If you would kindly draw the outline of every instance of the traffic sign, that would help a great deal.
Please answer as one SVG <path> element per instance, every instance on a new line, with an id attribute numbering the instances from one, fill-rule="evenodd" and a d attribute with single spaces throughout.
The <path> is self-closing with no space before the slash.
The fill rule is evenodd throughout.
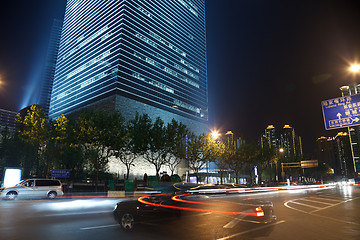
<path id="1" fill-rule="evenodd" d="M 308 160 L 304 161 L 301 161 L 301 168 L 309 168 L 318 167 L 318 160 Z"/>
<path id="2" fill-rule="evenodd" d="M 360 125 L 360 94 L 355 95 L 350 95 L 323 101 L 321 102 L 323 115 L 324 119 L 325 129 L 329 130 Z"/>
<path id="3" fill-rule="evenodd" d="M 70 170 L 66 169 L 52 169 L 51 172 L 51 177 L 58 178 L 69 178 L 70 176 Z"/>

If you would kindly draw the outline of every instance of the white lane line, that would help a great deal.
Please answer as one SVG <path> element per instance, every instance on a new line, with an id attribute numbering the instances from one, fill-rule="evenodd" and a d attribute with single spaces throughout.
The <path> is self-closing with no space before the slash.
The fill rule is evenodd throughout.
<path id="1" fill-rule="evenodd" d="M 302 200 L 312 202 L 321 204 L 326 205 L 332 205 L 334 204 L 328 203 L 327 203 L 319 201 L 311 200 L 307 198 L 303 198 L 305 199 L 300 199 Z"/>
<path id="2" fill-rule="evenodd" d="M 296 201 L 290 201 L 291 203 L 299 205 L 308 207 L 318 209 L 322 209 L 322 208 L 311 205 L 306 204 L 297 202 L 298 201 L 303 199 L 299 199 Z"/>
<path id="3" fill-rule="evenodd" d="M 255 228 L 245 231 L 241 232 L 231 235 L 221 238 L 216 239 L 218 240 L 225 240 L 233 238 L 241 235 L 255 231 L 256 231 L 266 228 L 276 225 L 286 222 L 283 220 L 281 221 L 279 221 L 271 224 L 265 225 Z"/>
<path id="4" fill-rule="evenodd" d="M 107 210 L 109 211 L 99 211 L 83 212 L 72 212 L 64 213 L 48 214 L 44 216 L 49 217 L 66 216 L 81 215 L 100 214 L 107 213 L 111 213 L 111 211 Z"/>
<path id="5" fill-rule="evenodd" d="M 320 199 L 326 201 L 341 202 L 344 200 L 340 199 L 328 198 L 322 197 L 310 197 L 308 198 Z"/>
<path id="6" fill-rule="evenodd" d="M 291 209 L 307 214 L 314 216 L 315 216 L 332 220 L 338 222 L 350 224 L 355 225 L 359 225 L 360 227 L 360 224 L 358 223 L 351 222 L 338 219 L 339 218 L 334 218 L 321 215 L 313 212 L 316 212 L 322 210 L 326 208 L 328 208 L 339 205 L 346 202 L 360 198 L 360 197 L 359 197 L 348 200 L 335 204 L 331 206 L 326 207 L 318 210 L 315 210 L 311 212 L 304 211 L 290 206 L 288 205 L 293 201 L 288 201 L 284 203 L 285 206 Z"/>
<path id="7" fill-rule="evenodd" d="M 238 224 L 244 217 L 244 214 L 242 217 L 241 215 L 235 218 L 225 225 L 224 224 L 223 228 L 232 228 Z"/>
<path id="8" fill-rule="evenodd" d="M 114 224 L 110 225 L 106 225 L 98 226 L 88 227 L 80 228 L 80 230 L 90 230 L 103 228 L 107 228 L 112 227 L 119 226 L 119 224 Z"/>
<path id="9" fill-rule="evenodd" d="M 344 201 L 343 201 L 336 204 L 334 204 L 330 206 L 324 207 L 320 209 L 309 212 L 310 213 L 312 213 L 322 210 L 332 207 L 345 203 L 353 200 L 354 199 L 349 199 Z M 356 197 L 355 199 L 357 199 Z"/>

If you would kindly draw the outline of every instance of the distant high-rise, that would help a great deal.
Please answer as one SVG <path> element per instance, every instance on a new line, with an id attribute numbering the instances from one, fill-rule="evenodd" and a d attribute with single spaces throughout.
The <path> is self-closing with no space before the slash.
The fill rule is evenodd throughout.
<path id="1" fill-rule="evenodd" d="M 39 99 L 37 104 L 41 105 L 43 111 L 48 115 L 50 103 L 51 94 L 55 71 L 56 63 L 60 40 L 62 27 L 62 21 L 54 18 L 53 24 L 51 30 L 50 37 L 47 54 L 46 59 L 41 78 L 42 78 Z"/>
<path id="2" fill-rule="evenodd" d="M 301 159 L 303 156 L 303 149 L 302 144 L 301 137 L 296 135 L 294 129 L 289 125 L 285 125 L 280 131 L 276 131 L 276 129 L 273 125 L 269 125 L 265 130 L 264 134 L 261 138 L 261 147 L 268 147 L 276 149 L 277 152 L 281 149 L 285 158 L 295 157 Z"/>
<path id="3" fill-rule="evenodd" d="M 17 113 L 12 111 L 9 111 L 4 109 L 0 109 L 0 129 L 3 128 L 8 127 L 9 129 L 14 130 L 16 126 L 16 117 Z"/>
<path id="4" fill-rule="evenodd" d="M 263 147 L 267 146 L 266 147 L 278 149 L 278 140 L 276 136 L 276 134 L 275 127 L 273 125 L 269 125 L 265 130 L 265 133 L 262 139 L 262 145 Z"/>
<path id="5" fill-rule="evenodd" d="M 351 178 L 354 177 L 354 169 L 353 165 L 351 148 L 349 134 L 345 132 L 339 132 L 336 136 L 331 138 L 321 137 L 317 139 L 317 158 L 320 164 L 326 163 L 334 170 L 335 178 L 338 179 L 345 177 Z"/>
<path id="6" fill-rule="evenodd" d="M 182 122 L 196 132 L 203 132 L 206 128 L 208 114 L 207 109 L 207 80 L 206 57 L 205 0 L 177 0 L 171 1 L 165 0 L 129 1 L 119 0 L 97 1 L 68 0 L 65 15 L 52 93 L 49 116 L 54 119 L 62 114 L 68 115 L 88 107 L 104 109 L 110 111 L 119 111 L 126 118 L 131 119 L 136 112 L 149 114 L 152 118 L 159 116 L 165 121 L 169 121 L 173 118 Z"/>
<path id="7" fill-rule="evenodd" d="M 353 163 L 352 167 L 353 167 L 354 172 L 356 172 L 357 176 L 360 176 L 360 126 L 355 126 L 351 127 L 348 127 L 348 131 L 350 136 L 350 144 L 352 156 Z M 360 94 L 360 84 L 355 83 L 348 86 L 342 86 L 340 89 L 342 93 L 342 96 Z"/>

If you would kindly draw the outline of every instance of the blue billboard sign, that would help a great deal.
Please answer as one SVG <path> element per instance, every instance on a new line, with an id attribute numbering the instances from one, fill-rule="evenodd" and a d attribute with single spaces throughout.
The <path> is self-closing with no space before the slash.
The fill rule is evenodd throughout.
<path id="1" fill-rule="evenodd" d="M 360 94 L 355 95 L 345 96 L 328 100 L 322 101 L 321 103 L 325 126 L 326 130 L 330 130 L 335 129 L 360 125 Z"/>
<path id="2" fill-rule="evenodd" d="M 66 169 L 52 169 L 51 172 L 51 177 L 56 178 L 69 178 L 70 176 L 70 170 Z"/>

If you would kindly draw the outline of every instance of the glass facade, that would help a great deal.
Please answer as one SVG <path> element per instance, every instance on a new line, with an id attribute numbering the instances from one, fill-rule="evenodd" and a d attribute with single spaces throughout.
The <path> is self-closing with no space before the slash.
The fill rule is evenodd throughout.
<path id="1" fill-rule="evenodd" d="M 76 111 L 92 103 L 113 95 L 119 95 L 195 120 L 206 123 L 207 119 L 206 31 L 205 26 L 205 0 L 138 0 L 134 1 L 116 0 L 99 1 L 95 0 L 68 0 L 65 15 L 52 93 L 49 116 L 53 118 Z"/>

